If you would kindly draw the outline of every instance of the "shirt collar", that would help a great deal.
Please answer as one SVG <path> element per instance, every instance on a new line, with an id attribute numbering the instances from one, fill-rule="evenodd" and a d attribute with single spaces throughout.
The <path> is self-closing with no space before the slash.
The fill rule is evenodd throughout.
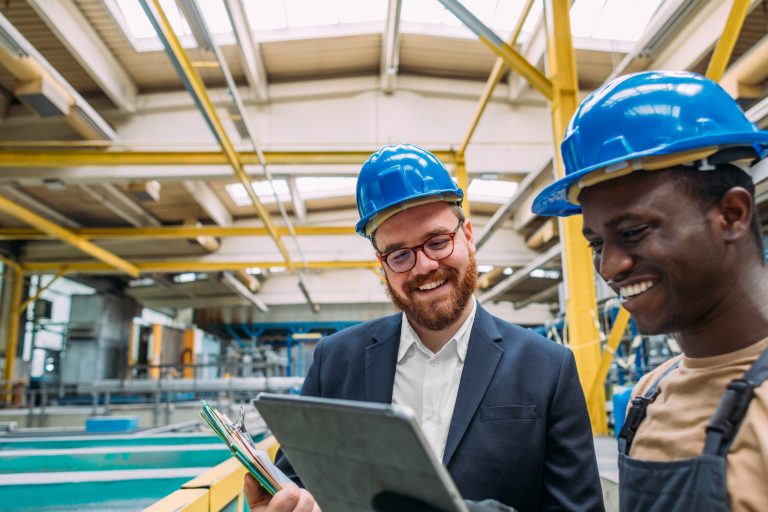
<path id="1" fill-rule="evenodd" d="M 423 345 L 415 331 L 410 324 L 405 314 L 402 314 L 400 341 L 397 358 L 397 363 L 400 363 L 409 352 L 412 346 L 416 345 L 416 348 L 427 354 L 432 355 L 431 351 Z M 477 306 L 476 298 L 472 297 L 472 308 L 468 317 L 445 346 L 455 345 L 459 358 L 463 363 L 466 356 L 472 325 L 476 314 Z M 457 340 L 454 345 L 453 340 Z"/>

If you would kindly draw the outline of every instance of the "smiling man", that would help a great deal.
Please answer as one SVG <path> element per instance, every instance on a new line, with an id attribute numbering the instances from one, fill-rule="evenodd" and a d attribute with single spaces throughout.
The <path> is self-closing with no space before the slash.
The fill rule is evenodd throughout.
<path id="1" fill-rule="evenodd" d="M 564 347 L 491 315 L 473 297 L 477 278 L 473 227 L 460 207 L 464 192 L 456 186 L 443 165 L 429 152 L 409 144 L 383 147 L 364 163 L 357 181 L 358 233 L 370 239 L 385 275 L 390 298 L 401 312 L 349 328 L 319 341 L 301 394 L 306 395 L 406 405 L 412 409 L 436 457 L 444 463 L 463 497 L 470 500 L 493 499 L 521 510 L 603 510 L 602 497 L 588 416 L 572 353 Z M 255 511 L 267 506 L 267 497 L 250 483 L 249 500 Z M 293 496 L 309 511 L 313 504 L 293 489 Z M 278 463 L 291 475 L 285 460 Z M 269 510 L 293 510 L 272 505 Z"/>
<path id="2" fill-rule="evenodd" d="M 642 334 L 674 333 L 683 353 L 644 377 L 634 389 L 632 405 L 619 438 L 620 502 L 621 511 L 768 510 L 768 370 L 768 274 L 754 197 L 754 185 L 747 169 L 767 155 L 768 135 L 750 123 L 733 99 L 714 82 L 693 73 L 647 72 L 618 78 L 595 91 L 582 102 L 569 126 L 562 148 L 567 175 L 544 190 L 533 203 L 536 214 L 564 216 L 583 212 L 583 232 L 594 253 L 594 266 L 632 315 Z"/>

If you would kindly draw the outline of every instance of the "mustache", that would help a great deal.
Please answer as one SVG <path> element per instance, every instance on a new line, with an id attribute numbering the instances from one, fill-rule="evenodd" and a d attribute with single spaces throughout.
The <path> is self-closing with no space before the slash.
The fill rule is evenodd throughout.
<path id="1" fill-rule="evenodd" d="M 404 291 L 409 292 L 416 291 L 420 286 L 432 282 L 445 280 L 446 281 L 456 281 L 458 278 L 458 273 L 455 271 L 447 269 L 438 269 L 426 275 L 417 276 L 403 285 Z"/>

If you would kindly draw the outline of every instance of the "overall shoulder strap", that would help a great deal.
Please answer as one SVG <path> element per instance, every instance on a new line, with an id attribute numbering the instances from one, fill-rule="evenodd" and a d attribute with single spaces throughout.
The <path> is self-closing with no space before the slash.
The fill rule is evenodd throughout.
<path id="1" fill-rule="evenodd" d="M 729 450 L 745 416 L 750 403 L 754 395 L 754 389 L 762 384 L 768 377 L 768 350 L 766 348 L 746 373 L 739 379 L 735 379 L 729 383 L 706 430 L 704 453 L 721 456 L 725 456 Z"/>
<path id="2" fill-rule="evenodd" d="M 677 368 L 679 364 L 679 359 L 660 375 L 643 396 L 638 396 L 633 399 L 624 424 L 618 438 L 619 453 L 628 455 L 634 438 L 638 428 L 646 416 L 646 410 L 649 404 L 655 400 L 659 392 L 658 387 L 659 383 L 670 373 Z"/>

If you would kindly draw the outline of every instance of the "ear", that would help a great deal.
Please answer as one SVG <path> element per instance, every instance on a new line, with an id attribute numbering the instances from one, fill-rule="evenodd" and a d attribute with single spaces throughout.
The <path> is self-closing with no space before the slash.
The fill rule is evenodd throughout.
<path id="1" fill-rule="evenodd" d="M 473 228 L 472 225 L 471 220 L 467 219 L 464 222 L 463 231 L 466 239 L 473 252 L 475 252 L 476 248 L 474 244 Z"/>
<path id="2" fill-rule="evenodd" d="M 751 195 L 747 190 L 741 187 L 734 187 L 727 191 L 721 199 L 718 205 L 721 225 L 722 226 L 724 239 L 726 243 L 735 243 L 736 241 L 749 235 L 750 229 L 750 223 L 754 207 Z"/>

